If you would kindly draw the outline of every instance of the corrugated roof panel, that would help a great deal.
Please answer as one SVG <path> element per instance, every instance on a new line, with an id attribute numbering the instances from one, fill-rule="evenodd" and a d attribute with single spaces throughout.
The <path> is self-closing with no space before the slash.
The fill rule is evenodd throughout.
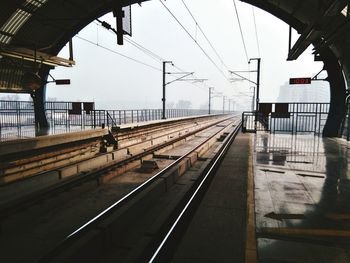
<path id="1" fill-rule="evenodd" d="M 344 15 L 346 18 L 348 15 L 348 5 L 341 11 L 342 15 Z"/>
<path id="2" fill-rule="evenodd" d="M 3 26 L 1 29 L 3 31 L 11 34 L 15 34 L 22 25 L 30 18 L 31 14 L 27 12 L 20 9 L 17 9 L 16 11 Z"/>
<path id="3" fill-rule="evenodd" d="M 28 3 L 31 5 L 36 6 L 38 8 L 39 8 L 48 1 L 46 0 L 26 0 L 26 3 L 24 4 L 25 6 L 27 2 Z"/>
<path id="4" fill-rule="evenodd" d="M 8 33 L 12 35 L 15 35 L 18 31 L 27 21 L 31 16 L 32 14 L 20 8 L 18 8 L 7 21 L 7 22 L 3 24 L 0 30 L 1 31 Z M 48 1 L 49 0 L 27 0 L 23 3 L 22 7 L 27 7 L 31 10 L 30 11 L 34 12 Z M 5 44 L 9 44 L 12 39 L 12 37 L 3 35 L 0 35 L 0 43 Z"/>

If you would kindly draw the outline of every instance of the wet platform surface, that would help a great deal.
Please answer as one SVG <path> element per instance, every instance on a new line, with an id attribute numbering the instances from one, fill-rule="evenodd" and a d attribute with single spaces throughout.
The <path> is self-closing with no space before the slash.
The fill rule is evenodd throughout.
<path id="1" fill-rule="evenodd" d="M 278 135 L 260 133 L 254 136 L 254 169 L 256 226 L 258 257 L 260 262 L 350 262 L 350 175 L 349 170 L 350 144 L 344 140 L 316 137 L 312 135 Z"/>

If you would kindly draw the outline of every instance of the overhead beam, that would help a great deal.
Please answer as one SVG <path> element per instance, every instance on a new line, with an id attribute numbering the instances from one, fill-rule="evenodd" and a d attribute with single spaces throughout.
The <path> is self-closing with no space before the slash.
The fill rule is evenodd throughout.
<path id="1" fill-rule="evenodd" d="M 278 5 L 274 3 L 268 2 L 270 1 L 254 0 L 241 0 L 239 1 L 244 2 L 252 5 L 266 11 L 267 12 L 275 16 L 288 24 L 294 28 L 298 32 L 302 32 L 305 27 L 305 24 L 301 21 L 288 12 L 284 10 Z"/>
<path id="2" fill-rule="evenodd" d="M 74 60 L 66 59 L 60 57 L 54 56 L 41 52 L 25 48 L 17 48 L 3 47 L 1 48 L 0 49 L 0 55 L 24 60 L 34 62 L 40 63 L 51 66 L 58 66 L 71 67 L 76 64 Z"/>
<path id="3" fill-rule="evenodd" d="M 314 43 L 322 37 L 323 32 L 319 25 L 322 24 L 322 20 L 326 17 L 340 15 L 340 13 L 348 3 L 348 0 L 341 0 L 339 1 L 334 1 L 321 11 L 319 13 L 316 20 L 305 28 L 301 35 L 294 45 L 290 50 L 287 59 L 288 61 L 295 60 L 312 44 L 310 43 Z"/>

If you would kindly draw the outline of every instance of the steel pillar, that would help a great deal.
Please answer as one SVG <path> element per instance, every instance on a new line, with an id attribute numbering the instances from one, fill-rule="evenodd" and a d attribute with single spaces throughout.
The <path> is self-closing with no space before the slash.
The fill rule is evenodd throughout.
<path id="1" fill-rule="evenodd" d="M 342 73 L 342 69 L 339 62 L 337 58 L 330 48 L 325 48 L 319 52 L 322 59 L 324 63 L 324 69 L 327 71 L 328 75 L 327 81 L 329 81 L 330 87 L 330 107 L 328 116 L 323 132 L 323 137 L 337 137 L 339 133 L 340 127 L 345 114 L 346 108 L 345 102 L 346 98 L 346 89 L 344 77 Z"/>

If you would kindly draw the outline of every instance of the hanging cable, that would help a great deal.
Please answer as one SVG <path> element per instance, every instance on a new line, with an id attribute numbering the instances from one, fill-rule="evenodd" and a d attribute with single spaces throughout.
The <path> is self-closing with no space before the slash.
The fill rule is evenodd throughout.
<path id="1" fill-rule="evenodd" d="M 224 77 L 229 83 L 230 81 L 229 79 L 225 74 L 215 62 L 208 54 L 203 48 L 196 40 L 192 35 L 179 20 L 171 11 L 162 1 L 163 0 L 159 0 L 160 2 L 169 13 L 176 21 L 187 34 L 195 43 L 200 49 L 204 54 L 217 69 Z"/>
<path id="2" fill-rule="evenodd" d="M 130 39 L 131 38 L 125 38 L 126 42 L 130 43 L 132 45 L 137 48 L 144 53 L 157 61 L 165 61 L 165 59 L 148 49 L 135 41 Z M 97 20 L 99 23 L 94 22 L 96 26 L 100 26 L 106 29 L 106 30 L 112 34 L 114 34 L 114 32 L 110 31 L 112 28 L 107 22 Z M 187 83 L 192 85 L 203 90 L 205 87 L 201 87 L 195 84 L 196 83 L 187 82 Z M 175 68 L 180 72 L 189 72 L 185 70 L 178 67 L 174 65 L 174 69 Z M 170 75 L 170 77 L 174 78 L 175 77 Z M 196 78 L 197 78 L 195 74 L 194 76 Z M 160 68 L 159 71 L 161 71 Z M 103 23 L 104 25 L 101 24 Z"/>
<path id="3" fill-rule="evenodd" d="M 253 21 L 254 21 L 255 33 L 257 46 L 258 52 L 258 57 L 261 57 L 260 52 L 260 47 L 258 35 L 256 20 L 255 14 L 254 7 L 252 7 Z"/>
<path id="4" fill-rule="evenodd" d="M 136 42 L 130 38 L 125 38 L 126 42 L 127 42 L 139 49 L 143 52 L 150 56 L 159 61 L 164 61 L 165 59 L 156 54 L 143 46 Z"/>
<path id="5" fill-rule="evenodd" d="M 125 38 L 126 42 L 127 42 L 135 47 L 153 59 L 157 61 L 164 61 L 165 59 L 148 49 L 135 41 L 130 39 L 131 38 Z M 114 29 L 107 22 L 97 19 L 95 23 L 96 26 L 98 26 L 102 27 L 112 34 L 114 35 L 115 34 Z M 191 82 L 186 82 L 191 85 L 202 90 L 203 91 L 207 92 L 208 85 L 204 83 L 201 84 L 204 86 L 200 86 L 195 83 Z M 175 65 L 173 67 L 177 69 L 180 72 L 187 72 L 187 71 Z M 92 44 L 96 45 L 97 44 L 92 42 L 92 41 L 84 39 L 87 41 Z M 194 73 L 194 78 L 198 78 L 197 77 Z M 170 75 L 169 77 L 170 77 L 174 78 L 175 77 Z M 100 46 L 104 49 L 106 47 Z M 160 71 L 162 70 L 158 69 L 156 70 Z M 119 53 L 117 52 L 117 54 L 121 54 Z"/>
<path id="6" fill-rule="evenodd" d="M 135 62 L 137 63 L 153 69 L 157 71 L 162 71 L 162 70 L 149 64 L 143 62 L 139 60 L 128 56 L 111 49 L 104 46 L 98 43 L 96 43 L 92 41 L 82 37 L 76 35 L 75 37 L 86 42 L 101 48 L 115 54 L 123 57 L 130 60 Z"/>
<path id="7" fill-rule="evenodd" d="M 206 40 L 209 44 L 212 49 L 221 62 L 224 67 L 228 70 L 229 70 L 228 68 L 219 54 L 209 39 L 206 35 L 202 28 L 195 18 L 193 14 L 188 7 L 184 1 L 185 0 L 182 0 L 182 2 L 185 7 L 190 15 L 194 21 L 196 25 L 196 30 L 198 26 L 198 28 L 205 38 Z"/>
<path id="8" fill-rule="evenodd" d="M 245 42 L 242 29 L 239 16 L 235 0 L 233 0 L 233 2 L 236 14 L 237 19 L 239 26 L 241 37 L 245 53 L 247 61 L 249 61 L 249 58 Z"/>
<path id="9" fill-rule="evenodd" d="M 158 55 L 146 48 L 141 45 L 135 41 L 128 37 L 125 37 L 126 42 L 127 42 L 134 46 L 152 58 L 159 62 L 160 61 L 164 61 L 164 59 Z M 96 26 L 99 26 L 107 30 L 107 32 L 108 32 L 114 35 L 116 31 L 111 25 L 104 21 L 102 21 L 98 19 L 95 20 L 99 22 L 94 22 Z"/>

